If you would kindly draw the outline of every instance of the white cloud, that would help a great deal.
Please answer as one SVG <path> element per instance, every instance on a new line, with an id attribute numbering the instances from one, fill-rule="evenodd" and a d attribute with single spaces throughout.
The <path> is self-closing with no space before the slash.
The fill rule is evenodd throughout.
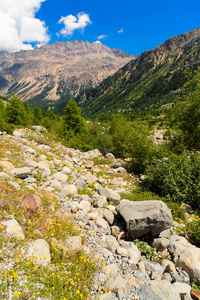
<path id="1" fill-rule="evenodd" d="M 103 34 L 99 36 L 98 35 L 97 39 L 104 40 L 105 40 L 109 37 L 107 35 Z"/>
<path id="2" fill-rule="evenodd" d="M 93 43 L 100 44 L 102 43 L 100 41 L 96 41 Z"/>
<path id="3" fill-rule="evenodd" d="M 1 0 L 0 3 L 0 50 L 13 51 L 32 49 L 31 43 L 45 44 L 49 41 L 49 37 L 47 33 L 47 28 L 44 21 L 35 18 L 35 13 L 40 9 L 41 5 L 45 0 L 18 0 L 16 4 L 16 0 Z"/>
<path id="4" fill-rule="evenodd" d="M 122 27 L 119 31 L 118 29 L 118 33 L 123 33 L 124 29 Z"/>
<path id="5" fill-rule="evenodd" d="M 87 25 L 92 23 L 88 14 L 81 12 L 82 13 L 78 13 L 77 17 L 73 16 L 74 15 L 69 15 L 65 17 L 62 16 L 58 23 L 60 24 L 63 23 L 65 27 L 59 32 L 61 34 L 65 36 L 71 36 L 75 30 L 79 29 L 83 31 Z"/>

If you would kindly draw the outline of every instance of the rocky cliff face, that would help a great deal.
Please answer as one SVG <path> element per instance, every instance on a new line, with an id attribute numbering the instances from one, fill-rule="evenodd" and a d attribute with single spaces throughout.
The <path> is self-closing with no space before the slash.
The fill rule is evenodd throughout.
<path id="1" fill-rule="evenodd" d="M 39 101 L 45 100 L 54 100 L 65 99 L 76 96 L 84 89 L 97 86 L 105 78 L 112 74 L 128 62 L 136 57 L 136 55 L 130 55 L 118 49 L 111 49 L 101 44 L 85 42 L 76 40 L 67 42 L 58 42 L 28 51 L 22 51 L 14 53 L 8 53 L 5 51 L 0 51 L 0 94 L 8 97 L 14 91 L 23 99 L 29 100 L 33 98 Z"/>

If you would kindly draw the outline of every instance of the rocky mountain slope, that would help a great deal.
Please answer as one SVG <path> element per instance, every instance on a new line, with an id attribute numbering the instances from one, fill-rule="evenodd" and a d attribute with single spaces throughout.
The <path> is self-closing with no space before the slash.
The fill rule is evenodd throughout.
<path id="1" fill-rule="evenodd" d="M 0 209 L 0 265 L 1 289 L 0 293 L 2 299 L 53 299 L 77 299 L 126 300 L 131 299 L 140 300 L 199 299 L 197 290 L 191 288 L 192 281 L 200 285 L 200 270 L 199 261 L 200 249 L 192 245 L 182 236 L 176 235 L 172 226 L 179 226 L 179 231 L 183 229 L 183 225 L 173 221 L 170 209 L 161 201 L 154 201 L 135 202 L 121 199 L 120 193 L 132 190 L 136 183 L 135 178 L 126 172 L 123 161 L 114 158 L 113 154 L 108 154 L 105 159 L 97 149 L 86 152 L 67 148 L 52 140 L 40 131 L 44 129 L 39 126 L 34 126 L 35 131 L 28 129 L 15 130 L 12 136 L 0 131 L 0 188 L 1 192 Z M 147 235 L 152 247 L 139 239 Z M 196 217 L 187 214 L 188 221 Z"/>
<path id="2" fill-rule="evenodd" d="M 169 103 L 174 101 L 176 97 L 182 98 L 183 85 L 187 81 L 184 71 L 188 68 L 195 71 L 200 65 L 200 28 L 197 29 L 169 39 L 163 44 L 152 50 L 144 52 L 136 59 L 131 61 L 113 75 L 103 81 L 98 87 L 81 93 L 76 100 L 82 108 L 85 115 L 91 115 L 105 113 L 112 113 L 121 112 L 132 113 L 139 110 L 157 109 Z"/>
<path id="3" fill-rule="evenodd" d="M 42 101 L 46 100 L 66 100 L 77 95 L 85 89 L 97 86 L 102 80 L 115 72 L 129 61 L 137 57 L 134 55 L 130 55 L 118 49 L 111 49 L 101 44 L 96 43 L 92 43 L 75 40 L 67 42 L 58 42 L 28 51 L 22 51 L 14 53 L 10 53 L 3 51 L 0 52 L 0 92 L 2 96 L 9 96 L 14 90 L 21 99 L 33 100 L 35 104 L 42 106 Z"/>

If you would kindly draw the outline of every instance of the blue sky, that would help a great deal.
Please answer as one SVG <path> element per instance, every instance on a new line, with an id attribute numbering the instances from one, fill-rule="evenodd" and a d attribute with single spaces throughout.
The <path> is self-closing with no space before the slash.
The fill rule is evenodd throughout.
<path id="1" fill-rule="evenodd" d="M 139 55 L 143 52 L 154 48 L 169 38 L 200 27 L 200 0 L 172 0 L 165 1 L 151 0 L 153 1 L 145 0 L 141 1 L 129 0 L 120 1 L 98 0 L 94 1 L 88 0 L 83 1 L 77 0 L 72 1 L 62 0 L 18 0 L 16 5 L 16 0 L 0 0 L 0 50 L 13 51 L 18 51 L 21 49 L 31 49 L 35 44 L 42 45 L 59 41 L 68 41 L 76 39 L 85 41 L 94 42 L 98 41 L 111 48 L 119 48 L 129 53 Z"/>

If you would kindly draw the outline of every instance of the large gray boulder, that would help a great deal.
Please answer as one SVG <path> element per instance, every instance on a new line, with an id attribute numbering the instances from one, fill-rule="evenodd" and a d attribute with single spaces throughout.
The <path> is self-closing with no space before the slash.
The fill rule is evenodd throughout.
<path id="1" fill-rule="evenodd" d="M 164 230 L 172 227 L 173 221 L 171 211 L 164 202 L 157 200 L 141 201 L 135 202 L 127 200 L 121 200 L 119 204 L 116 207 L 117 212 L 122 216 L 126 223 L 127 229 L 133 239 L 135 238 L 144 236 L 148 234 L 152 236 L 156 236 L 157 235 Z"/>

